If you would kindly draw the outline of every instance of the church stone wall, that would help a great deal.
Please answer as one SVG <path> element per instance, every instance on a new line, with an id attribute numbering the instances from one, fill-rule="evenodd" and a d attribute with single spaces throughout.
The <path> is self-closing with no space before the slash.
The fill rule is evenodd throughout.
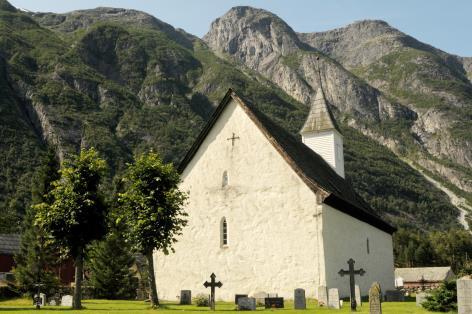
<path id="1" fill-rule="evenodd" d="M 352 257 L 355 261 L 355 269 L 363 268 L 366 272 L 364 276 L 356 275 L 356 283 L 360 286 L 362 295 L 367 295 L 372 282 L 377 281 L 379 282 L 383 291 L 394 289 L 394 268 L 392 236 L 370 225 L 341 212 L 323 203 L 323 234 L 326 263 L 326 283 L 329 288 L 338 288 L 341 297 L 349 297 L 349 276 L 341 277 L 338 273 L 340 269 L 348 269 L 347 261 Z"/>
<path id="2" fill-rule="evenodd" d="M 235 104 L 233 100 L 226 108 L 183 173 L 182 190 L 190 192 L 187 209 L 189 222 L 175 246 L 175 253 L 165 256 L 159 252 L 154 255 L 156 279 L 160 299 L 175 300 L 182 289 L 192 290 L 192 295 L 210 292 L 202 286 L 213 271 L 224 286 L 216 292 L 217 299 L 232 301 L 235 294 L 253 294 L 259 292 L 275 293 L 291 300 L 295 288 L 305 288 L 308 297 L 314 297 L 319 283 L 324 284 L 323 247 L 323 242 L 320 236 L 320 206 L 316 206 L 316 197 L 269 142 L 240 106 Z M 228 246 L 221 246 L 220 224 L 223 217 L 227 220 Z M 232 145 L 233 132 L 237 138 Z M 223 187 L 223 181 L 227 181 L 227 185 Z M 228 176 L 223 179 L 225 170 Z"/>

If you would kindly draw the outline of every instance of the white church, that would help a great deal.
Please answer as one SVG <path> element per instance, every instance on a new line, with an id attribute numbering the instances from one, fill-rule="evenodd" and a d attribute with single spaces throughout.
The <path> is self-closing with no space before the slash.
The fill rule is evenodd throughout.
<path id="1" fill-rule="evenodd" d="M 168 256 L 156 251 L 154 261 L 159 298 L 166 300 L 176 300 L 182 290 L 191 290 L 194 296 L 199 293 L 210 294 L 203 284 L 213 272 L 224 285 L 216 291 L 216 300 L 234 300 L 235 294 L 254 294 L 264 292 L 292 299 L 295 288 L 304 288 L 308 298 L 317 298 L 318 285 L 338 289 L 341 297 L 349 296 L 349 276 L 341 277 L 337 272 L 348 267 L 347 261 L 351 258 L 355 260 L 355 269 L 363 268 L 366 272 L 363 276 L 356 276 L 362 295 L 366 295 L 373 281 L 379 281 L 383 291 L 394 288 L 394 275 L 392 234 L 396 229 L 372 213 L 370 207 L 353 190 L 344 177 L 343 139 L 330 112 L 322 90 L 319 90 L 301 133 L 303 143 L 276 124 L 247 101 L 237 96 L 234 91 L 229 90 L 179 167 L 182 178 L 181 189 L 190 193 L 187 207 L 188 223 L 175 246 L 175 253 Z"/>

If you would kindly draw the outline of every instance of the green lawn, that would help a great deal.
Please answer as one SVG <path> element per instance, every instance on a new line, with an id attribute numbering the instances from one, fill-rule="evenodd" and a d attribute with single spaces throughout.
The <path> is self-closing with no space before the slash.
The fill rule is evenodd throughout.
<path id="1" fill-rule="evenodd" d="M 70 314 L 75 313 L 111 314 L 113 313 L 146 314 L 162 312 L 162 314 L 175 314 L 184 312 L 205 312 L 210 309 L 194 306 L 183 306 L 172 303 L 165 302 L 159 310 L 152 310 L 147 302 L 139 301 L 89 300 L 83 301 L 84 310 L 77 311 L 62 307 L 44 307 L 39 313 L 31 304 L 31 300 L 23 299 L 15 299 L 17 300 L 0 301 L 0 312 L 23 313 L 27 314 L 48 313 L 55 314 L 66 313 Z M 382 307 L 384 314 L 397 314 L 430 313 L 423 309 L 416 307 L 415 302 L 404 302 L 400 303 L 390 302 L 385 302 Z M 349 304 L 345 303 L 341 310 L 331 310 L 316 307 L 314 301 L 309 300 L 307 305 L 309 312 L 313 313 L 313 310 L 316 308 L 316 313 L 350 313 Z M 282 312 L 285 314 L 300 313 L 307 312 L 304 310 L 293 310 L 293 303 L 289 300 L 285 305 L 285 309 L 267 310 L 258 307 L 258 312 Z M 231 303 L 218 302 L 216 308 L 218 313 L 227 313 L 235 310 L 235 305 Z M 358 313 L 369 313 L 368 304 L 364 304 L 364 306 L 358 308 Z"/>

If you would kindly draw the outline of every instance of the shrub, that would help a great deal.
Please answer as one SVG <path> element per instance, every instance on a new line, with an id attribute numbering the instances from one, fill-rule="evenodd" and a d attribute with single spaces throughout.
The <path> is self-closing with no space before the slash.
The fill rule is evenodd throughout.
<path id="1" fill-rule="evenodd" d="M 442 283 L 440 287 L 432 291 L 431 295 L 427 297 L 425 302 L 422 303 L 422 306 L 429 311 L 442 312 L 457 311 L 457 298 L 456 281 L 451 281 Z"/>
<path id="2" fill-rule="evenodd" d="M 193 297 L 193 302 L 199 307 L 205 307 L 209 306 L 209 296 L 205 294 L 198 294 L 194 299 Z"/>
<path id="3" fill-rule="evenodd" d="M 9 281 L 6 286 L 1 286 L 0 289 L 0 300 L 4 299 L 8 299 L 20 297 L 21 295 L 20 291 L 11 283 Z"/>

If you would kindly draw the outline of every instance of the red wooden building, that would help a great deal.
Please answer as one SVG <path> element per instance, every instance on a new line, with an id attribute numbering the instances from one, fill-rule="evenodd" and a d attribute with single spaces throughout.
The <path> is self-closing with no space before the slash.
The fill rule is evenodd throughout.
<path id="1" fill-rule="evenodd" d="M 7 277 L 13 275 L 12 271 L 15 265 L 14 255 L 18 253 L 20 249 L 20 245 L 21 237 L 19 234 L 0 234 L 0 285 L 5 285 Z M 69 286 L 74 280 L 75 270 L 74 265 L 72 259 L 67 259 L 66 261 L 62 262 L 60 266 L 56 267 L 55 271 L 62 285 Z"/>

